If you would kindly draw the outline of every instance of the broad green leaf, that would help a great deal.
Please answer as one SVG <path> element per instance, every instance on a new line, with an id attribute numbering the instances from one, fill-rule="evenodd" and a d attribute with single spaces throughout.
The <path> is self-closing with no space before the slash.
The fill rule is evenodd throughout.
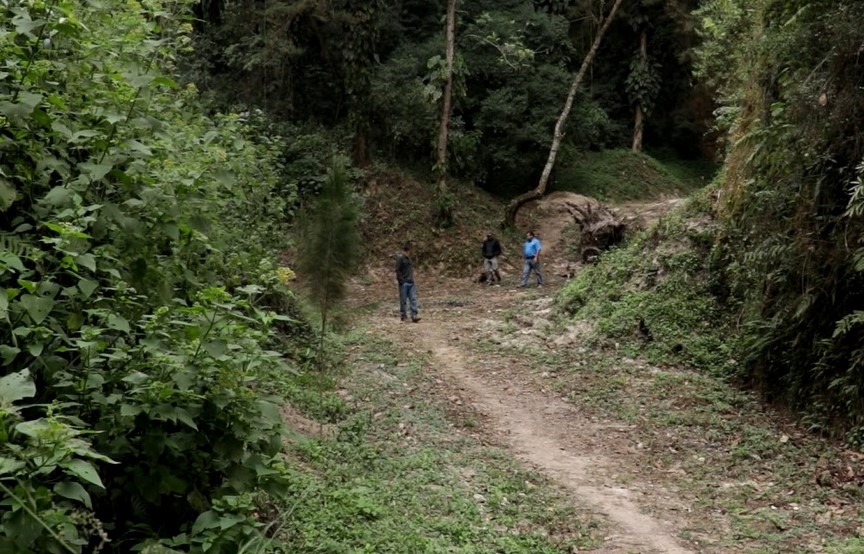
<path id="1" fill-rule="evenodd" d="M 10 252 L 0 252 L 0 262 L 8 268 L 12 268 L 19 272 L 23 272 L 27 270 L 19 257 L 15 255 Z"/>
<path id="2" fill-rule="evenodd" d="M 176 223 L 172 222 L 166 222 L 161 225 L 162 231 L 170 238 L 175 241 L 179 239 L 179 228 Z"/>
<path id="3" fill-rule="evenodd" d="M 20 102 L 1 101 L 0 104 L 0 113 L 10 119 L 19 120 L 26 118 L 33 111 L 33 107 Z"/>
<path id="4" fill-rule="evenodd" d="M 24 369 L 19 372 L 10 374 L 0 378 L 0 405 L 10 405 L 14 402 L 26 398 L 30 398 L 36 395 L 36 388 L 28 369 Z"/>
<path id="5" fill-rule="evenodd" d="M 18 99 L 20 103 L 29 108 L 28 113 L 32 112 L 32 110 L 42 102 L 43 98 L 42 94 L 28 91 L 24 91 L 19 94 Z"/>
<path id="6" fill-rule="evenodd" d="M 121 331 L 126 333 L 130 333 L 130 327 L 129 323 L 126 319 L 121 316 L 114 314 L 110 314 L 107 319 L 106 326 L 112 329 Z"/>
<path id="7" fill-rule="evenodd" d="M 104 377 L 99 373 L 89 373 L 86 380 L 85 389 L 94 389 L 101 388 L 105 381 Z"/>
<path id="8" fill-rule="evenodd" d="M 151 83 L 155 85 L 159 85 L 174 89 L 178 88 L 178 84 L 174 81 L 164 76 L 160 76 L 153 79 Z"/>
<path id="9" fill-rule="evenodd" d="M 105 163 L 95 164 L 87 162 L 79 164 L 79 168 L 94 181 L 97 181 L 105 177 L 113 168 L 113 163 Z"/>
<path id="10" fill-rule="evenodd" d="M 103 116 L 109 123 L 114 124 L 125 120 L 126 116 L 121 114 L 113 113 L 107 113 Z"/>
<path id="11" fill-rule="evenodd" d="M 45 344 L 42 342 L 38 342 L 36 343 L 32 343 L 27 346 L 27 349 L 31 356 L 35 357 L 39 357 L 42 353 L 44 349 Z"/>
<path id="12" fill-rule="evenodd" d="M 95 272 L 97 268 L 96 261 L 95 257 L 92 254 L 87 253 L 76 256 L 75 263 L 86 268 L 92 272 Z"/>
<path id="13" fill-rule="evenodd" d="M 83 295 L 85 299 L 90 297 L 93 293 L 99 286 L 98 282 L 92 280 L 86 279 L 81 279 L 78 283 L 78 287 Z"/>
<path id="14" fill-rule="evenodd" d="M 91 498 L 89 494 L 80 483 L 67 481 L 56 484 L 53 491 L 60 496 L 72 500 L 76 500 L 81 502 L 88 508 L 92 508 Z"/>
<path id="15" fill-rule="evenodd" d="M 136 371 L 131 373 L 122 379 L 122 381 L 127 382 L 134 385 L 141 385 L 145 383 L 149 380 L 149 376 L 141 372 Z"/>
<path id="16" fill-rule="evenodd" d="M 67 326 L 68 330 L 73 332 L 79 330 L 83 325 L 85 320 L 83 314 L 79 313 L 70 313 L 67 319 Z"/>
<path id="17" fill-rule="evenodd" d="M 193 419 L 191 415 L 184 409 L 178 407 L 175 411 L 176 419 L 182 423 L 193 429 L 197 431 L 198 428 Z"/>
<path id="18" fill-rule="evenodd" d="M 45 19 L 38 19 L 34 20 L 30 18 L 28 14 L 24 13 L 16 16 L 11 19 L 17 33 L 24 34 L 35 38 L 33 31 L 46 24 Z"/>
<path id="19" fill-rule="evenodd" d="M 207 529 L 216 528 L 220 526 L 220 516 L 215 512 L 209 510 L 200 514 L 194 523 L 192 529 L 192 534 L 197 534 Z"/>
<path id="20" fill-rule="evenodd" d="M 120 413 L 122 417 L 133 417 L 138 415 L 142 410 L 140 406 L 125 403 L 120 406 Z"/>
<path id="21" fill-rule="evenodd" d="M 30 294 L 26 294 L 21 297 L 20 302 L 34 323 L 38 325 L 42 323 L 47 317 L 53 308 L 55 303 L 52 299 Z"/>
<path id="22" fill-rule="evenodd" d="M 17 283 L 25 289 L 32 294 L 37 290 L 38 284 L 32 281 L 25 279 L 17 279 Z"/>
<path id="23" fill-rule="evenodd" d="M 245 515 L 239 514 L 223 514 L 220 519 L 220 529 L 225 530 L 238 524 L 243 522 L 247 519 Z"/>
<path id="24" fill-rule="evenodd" d="M 69 462 L 65 467 L 68 472 L 92 484 L 104 489 L 104 486 L 96 470 L 92 464 L 86 461 L 78 459 L 76 459 Z"/>
<path id="25" fill-rule="evenodd" d="M 214 174 L 215 179 L 224 186 L 229 187 L 234 184 L 236 179 L 233 173 L 224 169 L 218 169 Z"/>
<path id="26" fill-rule="evenodd" d="M 0 102 L 0 113 L 8 117 L 15 119 L 23 119 L 29 116 L 42 100 L 43 95 L 25 91 L 18 95 L 18 100 L 15 102 Z"/>
<path id="27" fill-rule="evenodd" d="M 144 73 L 146 74 L 130 74 L 125 77 L 129 85 L 135 88 L 142 88 L 148 85 L 153 81 L 153 77 L 151 75 Z"/>
<path id="28" fill-rule="evenodd" d="M 39 438 L 39 437 L 47 434 L 50 430 L 51 424 L 44 419 L 40 418 L 40 419 L 24 421 L 15 426 L 15 432 L 34 438 Z"/>
<path id="29" fill-rule="evenodd" d="M 35 108 L 31 114 L 32 119 L 38 124 L 46 128 L 50 128 L 52 121 L 51 116 L 46 112 L 40 108 Z"/>
<path id="30" fill-rule="evenodd" d="M 212 357 L 216 359 L 220 358 L 226 352 L 228 347 L 226 342 L 221 340 L 219 340 L 206 342 L 203 346 L 204 350 Z"/>
<path id="31" fill-rule="evenodd" d="M 93 130 L 82 130 L 74 133 L 68 140 L 68 142 L 75 143 L 82 142 L 82 139 L 86 139 L 102 135 L 103 133 L 99 131 Z"/>
<path id="32" fill-rule="evenodd" d="M 9 345 L 5 345 L 0 345 L 0 357 L 2 357 L 2 364 L 5 366 L 10 365 L 14 360 L 16 356 L 20 353 L 20 348 Z"/>
<path id="33" fill-rule="evenodd" d="M 73 199 L 73 191 L 61 185 L 53 188 L 42 198 L 43 202 L 53 206 L 58 206 L 67 204 Z"/>
<path id="34" fill-rule="evenodd" d="M 149 157 L 153 155 L 152 151 L 145 145 L 140 142 L 133 139 L 126 142 L 127 146 L 133 151 L 144 155 Z"/>
<path id="35" fill-rule="evenodd" d="M 24 468 L 26 464 L 17 460 L 12 459 L 3 457 L 0 457 L 0 476 L 9 474 L 13 474 L 20 469 Z"/>
<path id="36" fill-rule="evenodd" d="M 8 315 L 8 294 L 6 288 L 0 288 L 0 319 L 6 320 Z"/>
<path id="37" fill-rule="evenodd" d="M 71 229 L 62 225 L 56 223 L 48 222 L 42 222 L 43 225 L 49 229 L 54 231 L 64 237 L 88 239 L 91 238 L 90 235 L 77 230 Z"/>
<path id="38" fill-rule="evenodd" d="M 196 375 L 194 372 L 186 370 L 182 370 L 175 373 L 172 377 L 172 379 L 177 385 L 180 390 L 185 391 L 191 389 L 196 382 Z"/>
<path id="39" fill-rule="evenodd" d="M 6 180 L 0 177 L 0 211 L 5 211 L 18 199 L 18 194 L 15 188 Z"/>

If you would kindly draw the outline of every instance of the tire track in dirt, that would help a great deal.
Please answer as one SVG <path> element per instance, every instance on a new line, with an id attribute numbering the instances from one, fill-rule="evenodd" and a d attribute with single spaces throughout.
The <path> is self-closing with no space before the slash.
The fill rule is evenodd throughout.
<path id="1" fill-rule="evenodd" d="M 474 370 L 483 362 L 455 337 L 463 336 L 466 329 L 476 328 L 482 319 L 476 310 L 451 310 L 444 308 L 432 308 L 424 312 L 422 322 L 416 325 L 400 323 L 397 318 L 375 315 L 370 324 L 399 343 L 433 355 L 432 368 L 449 386 L 464 390 L 464 398 L 489 420 L 488 432 L 500 438 L 521 461 L 554 480 L 570 492 L 576 502 L 586 505 L 606 519 L 613 532 L 596 552 L 609 553 L 640 553 L 689 554 L 693 552 L 680 544 L 673 536 L 672 526 L 645 513 L 633 499 L 638 493 L 639 486 L 622 487 L 613 477 L 618 461 L 614 460 L 610 449 L 604 450 L 602 442 L 596 439 L 605 433 L 595 424 L 580 417 L 574 407 L 561 400 L 540 393 L 528 384 L 510 380 L 505 384 L 485 377 Z M 514 305 L 516 301 L 511 295 L 493 294 L 492 302 L 500 308 Z M 427 305 L 441 304 L 441 301 L 427 301 Z M 436 290 L 426 298 L 435 298 Z"/>

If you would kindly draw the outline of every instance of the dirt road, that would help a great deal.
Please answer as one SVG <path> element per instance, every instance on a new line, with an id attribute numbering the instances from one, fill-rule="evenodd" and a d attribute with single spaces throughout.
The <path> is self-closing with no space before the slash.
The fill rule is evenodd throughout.
<path id="1" fill-rule="evenodd" d="M 628 425 L 594 420 L 580 414 L 577 405 L 557 398 L 554 392 L 546 389 L 530 368 L 537 361 L 508 349 L 488 348 L 506 318 L 519 317 L 520 312 L 527 312 L 532 319 L 532 333 L 547 323 L 553 288 L 517 290 L 512 287 L 487 287 L 465 282 L 448 281 L 421 288 L 422 321 L 417 324 L 400 322 L 394 302 L 381 304 L 365 323 L 369 329 L 405 346 L 406 353 L 431 354 L 430 368 L 453 393 L 449 401 L 481 415 L 481 429 L 488 440 L 508 448 L 527 465 L 556 481 L 569 492 L 573 502 L 594 512 L 614 530 L 596 552 L 611 553 L 659 553 L 682 554 L 700 551 L 676 536 L 686 525 L 687 506 L 680 504 L 674 493 L 651 481 L 638 479 L 640 464 L 647 462 L 629 446 Z M 396 293 L 380 283 L 357 293 L 370 299 Z"/>

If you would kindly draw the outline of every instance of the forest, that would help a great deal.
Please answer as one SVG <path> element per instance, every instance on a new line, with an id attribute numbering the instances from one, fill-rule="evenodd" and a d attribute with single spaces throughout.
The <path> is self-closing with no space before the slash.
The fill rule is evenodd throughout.
<path id="1" fill-rule="evenodd" d="M 360 339 L 343 304 L 375 284 L 379 265 L 392 281 L 389 257 L 409 237 L 440 249 L 443 264 L 421 245 L 417 263 L 430 283 L 449 257 L 464 282 L 473 277 L 474 234 L 491 230 L 514 243 L 521 237 L 506 206 L 548 181 L 547 192 L 570 192 L 612 204 L 668 194 L 687 197 L 684 207 L 582 266 L 549 299 L 558 325 L 590 320 L 593 332 L 578 349 L 686 370 L 757 398 L 768 413 L 856 459 L 864 446 L 864 2 L 846 0 L 0 0 L 0 552 L 16 553 L 549 552 L 589 551 L 601 542 L 590 518 L 552 510 L 552 489 L 499 451 L 464 460 L 478 446 L 427 447 L 411 466 L 392 445 L 373 447 L 366 440 L 407 436 L 403 421 L 390 434 L 384 408 L 354 409 L 374 394 L 349 391 L 357 359 L 398 369 L 421 363 L 379 338 Z M 483 492 L 464 492 L 450 478 L 426 473 L 447 462 L 485 468 Z M 823 542 L 827 552 L 854 554 L 862 543 L 851 523 Z M 861 513 L 861 473 L 853 463 L 843 494 L 846 518 Z M 287 412 L 301 411 L 323 437 L 298 439 Z M 539 372 L 576 371 L 568 352 L 552 352 Z M 796 550 L 761 544 L 751 552 L 814 551 L 796 534 Z M 427 521 L 412 479 L 433 499 Z M 484 417 L 461 414 L 468 438 Z M 451 295 L 431 300 L 449 308 L 469 305 Z M 772 534 L 792 533 L 774 520 Z M 650 183 L 656 173 L 675 186 Z"/>

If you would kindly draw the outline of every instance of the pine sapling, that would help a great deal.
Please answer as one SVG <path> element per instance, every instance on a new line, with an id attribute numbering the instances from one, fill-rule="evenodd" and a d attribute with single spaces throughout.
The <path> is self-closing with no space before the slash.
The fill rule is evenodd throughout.
<path id="1" fill-rule="evenodd" d="M 335 159 L 321 192 L 311 209 L 307 211 L 302 224 L 303 231 L 298 252 L 298 269 L 306 282 L 309 298 L 320 312 L 321 335 L 318 350 L 319 369 L 323 363 L 326 330 L 330 313 L 344 297 L 347 279 L 356 269 L 360 256 L 360 237 L 357 225 L 359 218 L 359 207 L 349 188 L 349 178 L 343 162 Z"/>

